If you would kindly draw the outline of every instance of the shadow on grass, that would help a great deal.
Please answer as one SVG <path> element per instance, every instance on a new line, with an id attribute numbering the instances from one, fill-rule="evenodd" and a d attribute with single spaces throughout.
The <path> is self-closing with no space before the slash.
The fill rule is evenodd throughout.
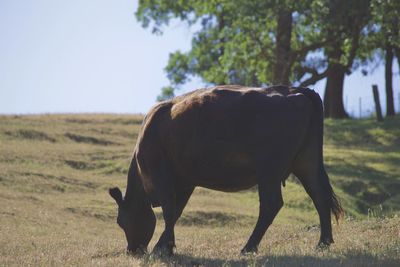
<path id="1" fill-rule="evenodd" d="M 361 149 L 370 150 L 370 149 L 388 152 L 397 150 L 397 146 L 400 144 L 399 131 L 399 126 L 400 117 L 397 116 L 392 118 L 386 118 L 383 123 L 377 123 L 374 119 L 356 120 L 325 120 L 325 126 L 326 128 L 325 135 L 327 142 L 337 146 L 355 146 Z"/>
<path id="2" fill-rule="evenodd" d="M 66 135 L 65 136 L 73 141 L 80 143 L 85 143 L 97 145 L 103 145 L 105 146 L 109 145 L 113 145 L 117 143 L 115 143 L 107 140 L 100 139 L 90 136 L 74 134 L 68 132 L 64 134 Z"/>
<path id="3" fill-rule="evenodd" d="M 237 225 L 239 224 L 242 225 L 242 222 L 252 221 L 256 220 L 253 217 L 244 215 L 224 213 L 220 212 L 210 212 L 197 211 L 193 212 L 188 212 L 184 213 L 180 219 L 178 220 L 178 224 L 186 226 L 213 226 L 211 227 L 225 226 L 230 224 Z"/>
<path id="4" fill-rule="evenodd" d="M 53 138 L 46 134 L 46 133 L 34 130 L 26 129 L 20 129 L 20 130 L 12 132 L 13 131 L 6 131 L 5 134 L 12 137 L 20 139 L 25 139 L 37 141 L 47 141 L 53 143 L 57 142 L 55 141 L 57 140 Z"/>
<path id="5" fill-rule="evenodd" d="M 98 253 L 92 256 L 92 259 L 99 258 L 112 258 L 124 256 L 130 256 L 141 261 L 140 266 L 191 266 L 195 267 L 206 266 L 278 266 L 352 266 L 373 266 L 398 267 L 400 261 L 396 254 L 385 255 L 385 258 L 380 258 L 367 251 L 351 250 L 346 251 L 339 254 L 332 254 L 328 251 L 323 251 L 319 256 L 301 255 L 254 255 L 242 256 L 238 259 L 228 259 L 216 258 L 198 257 L 190 255 L 175 253 L 172 257 L 155 255 L 151 253 L 140 256 L 129 255 L 124 251 L 119 251 Z"/>
<path id="6" fill-rule="evenodd" d="M 283 255 L 281 256 L 248 256 L 238 260 L 210 259 L 202 257 L 196 257 L 188 255 L 184 255 L 178 254 L 170 258 L 159 258 L 159 260 L 168 266 L 238 266 L 399 266 L 399 259 L 390 258 L 382 259 L 370 254 L 356 251 L 350 251 L 338 257 L 331 257 L 325 254 L 320 257 L 312 256 Z"/>
<path id="7" fill-rule="evenodd" d="M 126 251 L 124 251 L 120 250 L 122 251 L 106 252 L 100 252 L 96 254 L 91 257 L 92 259 L 105 258 L 113 258 L 127 255 Z"/>
<path id="8" fill-rule="evenodd" d="M 187 211 L 182 214 L 182 216 L 178 219 L 177 224 L 183 226 L 211 227 L 225 227 L 230 225 L 234 226 L 243 225 L 250 223 L 252 224 L 256 222 L 257 217 L 250 216 L 246 215 L 223 212 L 210 211 L 204 212 L 206 211 Z M 163 220 L 163 216 L 161 212 L 155 212 L 157 220 Z"/>
<path id="9" fill-rule="evenodd" d="M 336 181 L 336 185 L 349 195 L 354 196 L 359 200 L 358 207 L 359 211 L 363 213 L 367 212 L 368 208 L 384 203 L 387 199 L 396 199 L 396 197 L 400 192 L 400 182 L 398 181 L 396 176 L 387 172 L 383 172 L 367 166 L 361 162 L 357 164 L 353 164 L 346 162 L 341 163 L 337 163 L 333 166 L 327 166 L 328 172 L 335 176 L 346 177 L 346 179 L 340 179 Z M 400 206 L 400 203 L 394 203 L 391 205 Z"/>

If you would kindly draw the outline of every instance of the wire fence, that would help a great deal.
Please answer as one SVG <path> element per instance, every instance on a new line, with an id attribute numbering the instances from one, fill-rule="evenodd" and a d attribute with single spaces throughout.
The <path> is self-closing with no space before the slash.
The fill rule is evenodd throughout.
<path id="1" fill-rule="evenodd" d="M 350 97 L 349 95 L 345 95 L 343 100 L 345 109 L 350 117 L 358 119 L 358 118 L 362 118 L 375 117 L 376 115 L 376 111 L 375 104 L 372 93 L 372 88 L 370 96 L 354 96 Z M 385 117 L 386 113 L 386 93 L 379 90 L 380 103 L 382 108 L 382 113 Z M 394 92 L 394 105 L 395 113 L 398 114 L 400 113 L 400 92 Z"/>

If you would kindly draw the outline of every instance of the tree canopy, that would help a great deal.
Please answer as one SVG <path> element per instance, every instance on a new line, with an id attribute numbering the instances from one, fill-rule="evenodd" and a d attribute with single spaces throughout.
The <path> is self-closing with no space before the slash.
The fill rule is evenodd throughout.
<path id="1" fill-rule="evenodd" d="M 181 85 L 187 82 L 193 77 L 200 77 L 205 84 L 238 84 L 250 86 L 263 86 L 273 84 L 280 84 L 309 86 L 322 79 L 327 78 L 326 92 L 324 101 L 326 117 L 346 117 L 342 99 L 344 77 L 359 66 L 367 64 L 382 54 L 388 39 L 395 52 L 399 44 L 398 23 L 394 24 L 399 14 L 399 1 L 391 0 L 305 0 L 301 1 L 291 0 L 238 0 L 234 1 L 222 0 L 201 1 L 197 0 L 141 0 L 136 15 L 143 27 L 150 28 L 154 34 L 162 34 L 163 28 L 168 26 L 171 20 L 176 19 L 186 22 L 189 27 L 195 25 L 199 30 L 193 35 L 191 51 L 186 52 L 176 51 L 170 55 L 169 61 L 165 69 L 171 84 L 163 88 L 159 99 L 171 98 Z"/>

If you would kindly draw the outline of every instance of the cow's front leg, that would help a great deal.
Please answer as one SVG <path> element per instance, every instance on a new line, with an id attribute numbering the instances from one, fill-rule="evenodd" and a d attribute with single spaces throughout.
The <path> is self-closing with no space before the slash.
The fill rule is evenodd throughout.
<path id="1" fill-rule="evenodd" d="M 165 222 L 165 229 L 155 247 L 153 252 L 160 254 L 164 254 L 169 256 L 173 254 L 173 249 L 175 246 L 174 227 L 177 221 L 181 215 L 194 189 L 192 186 L 187 188 L 175 190 L 177 191 L 171 202 L 176 205 L 171 208 L 167 202 L 162 207 L 163 211 L 163 215 Z"/>
<path id="2" fill-rule="evenodd" d="M 174 228 L 176 220 L 174 220 L 176 211 L 175 206 L 175 194 L 171 194 L 167 199 L 166 197 L 161 205 L 163 213 L 163 216 L 165 224 L 165 228 L 158 241 L 154 248 L 154 253 L 169 256 L 173 255 L 173 249 L 175 245 Z"/>
<path id="3" fill-rule="evenodd" d="M 254 230 L 247 243 L 241 252 L 243 254 L 256 253 L 259 244 L 266 231 L 283 205 L 283 203 L 280 185 L 280 180 L 276 180 L 273 184 L 268 184 L 264 181 L 259 182 L 259 199 L 260 203 L 259 210 L 259 216 Z"/>

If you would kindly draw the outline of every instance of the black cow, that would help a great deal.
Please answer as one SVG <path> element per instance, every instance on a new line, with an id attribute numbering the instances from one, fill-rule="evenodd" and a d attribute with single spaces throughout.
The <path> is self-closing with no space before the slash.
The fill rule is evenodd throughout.
<path id="1" fill-rule="evenodd" d="M 258 185 L 259 201 L 259 217 L 254 230 L 241 253 L 255 252 L 264 234 L 283 204 L 281 186 L 290 173 L 294 173 L 301 182 L 313 201 L 319 215 L 321 227 L 321 234 L 319 244 L 325 246 L 333 243 L 331 224 L 331 210 L 338 220 L 344 212 L 332 189 L 323 165 L 323 107 L 319 95 L 312 90 L 305 88 L 291 88 L 283 86 L 276 86 L 268 88 L 251 88 L 232 85 L 197 90 L 156 105 L 145 118 L 137 141 L 129 171 L 125 198 L 117 187 L 109 190 L 110 194 L 117 202 L 119 209 L 117 222 L 125 233 L 128 244 L 127 250 L 136 253 L 145 252 L 154 232 L 156 221 L 152 208 L 161 206 L 165 223 L 165 229 L 153 250 L 171 255 L 175 246 L 174 227 L 195 187 L 199 186 L 220 191 L 235 192 Z"/>

